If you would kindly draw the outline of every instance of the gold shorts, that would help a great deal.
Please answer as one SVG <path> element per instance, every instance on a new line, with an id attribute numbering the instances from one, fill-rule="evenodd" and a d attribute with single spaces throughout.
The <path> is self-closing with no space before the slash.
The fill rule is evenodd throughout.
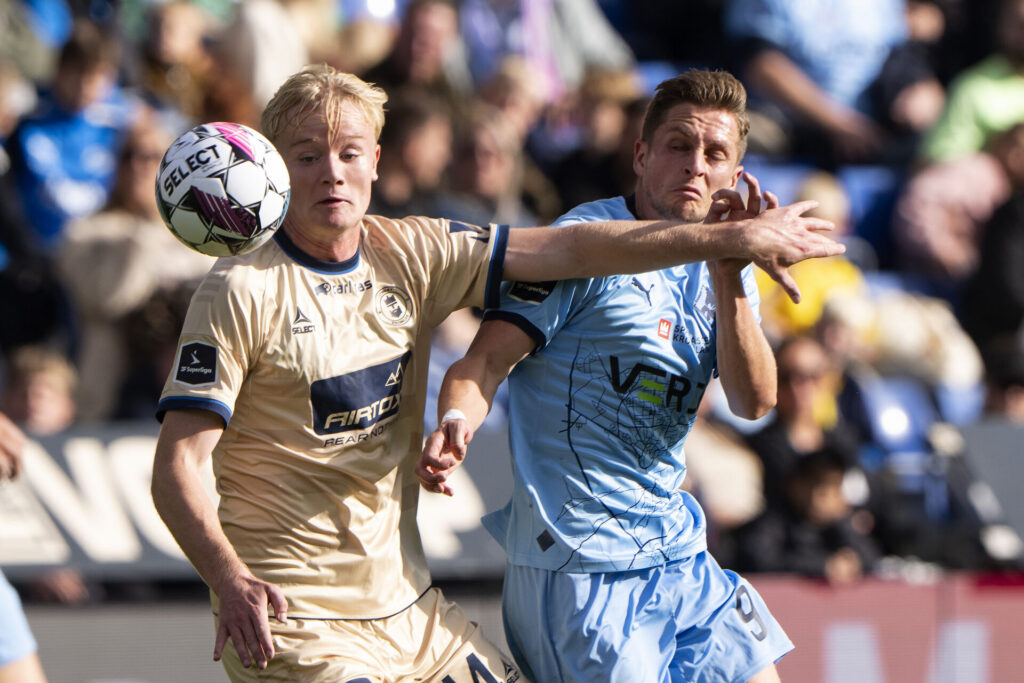
<path id="1" fill-rule="evenodd" d="M 470 621 L 458 606 L 444 597 L 440 589 L 430 588 L 413 605 L 397 614 L 382 619 L 360 620 L 289 619 L 282 625 L 271 617 L 270 623 L 275 653 L 266 670 L 260 670 L 255 666 L 243 667 L 230 639 L 223 651 L 222 662 L 230 679 L 236 683 L 271 681 L 283 683 L 404 683 L 421 682 L 454 683 L 528 683 L 511 659 L 485 638 L 477 624 Z"/>

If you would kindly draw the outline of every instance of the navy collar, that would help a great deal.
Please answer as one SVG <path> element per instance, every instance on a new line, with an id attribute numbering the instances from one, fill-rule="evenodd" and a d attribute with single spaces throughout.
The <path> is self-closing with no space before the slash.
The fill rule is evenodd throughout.
<path id="1" fill-rule="evenodd" d="M 317 272 L 335 274 L 348 272 L 356 268 L 359 263 L 360 250 L 350 258 L 340 262 L 323 261 L 312 256 L 303 251 L 292 241 L 283 228 L 275 232 L 274 239 L 282 250 L 291 258 L 301 265 Z"/>

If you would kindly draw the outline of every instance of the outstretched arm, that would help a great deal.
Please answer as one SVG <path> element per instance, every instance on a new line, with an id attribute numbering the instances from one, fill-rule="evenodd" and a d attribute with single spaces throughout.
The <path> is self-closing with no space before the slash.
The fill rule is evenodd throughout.
<path id="1" fill-rule="evenodd" d="M 824 234 L 834 228 L 831 222 L 801 215 L 818 205 L 813 200 L 772 209 L 752 217 L 711 223 L 686 223 L 671 221 L 619 221 L 580 223 L 553 230 L 545 228 L 518 228 L 510 231 L 503 278 L 508 280 L 539 281 L 645 272 L 691 262 L 734 258 L 756 263 L 781 285 L 796 302 L 800 294 L 787 270 L 789 266 L 806 259 L 841 254 L 845 248 Z"/>
<path id="2" fill-rule="evenodd" d="M 219 660 L 227 639 L 231 637 L 243 665 L 247 667 L 254 661 L 260 669 L 265 669 L 274 652 L 269 626 L 267 603 L 271 605 L 278 620 L 284 622 L 287 606 L 284 594 L 279 587 L 256 578 L 238 556 L 221 528 L 216 511 L 202 486 L 199 470 L 207 461 L 223 430 L 221 418 L 203 410 L 173 410 L 166 413 L 157 444 L 152 480 L 152 496 L 157 510 L 170 531 L 202 578 L 218 596 L 220 604 L 219 623 L 213 658 Z"/>
<path id="3" fill-rule="evenodd" d="M 489 411 L 496 391 L 513 367 L 534 349 L 534 341 L 513 323 L 495 320 L 482 323 L 465 356 L 451 366 L 445 374 L 438 400 L 439 427 L 427 437 L 416 472 L 422 486 L 429 491 L 452 495 L 453 491 L 447 483 L 448 478 L 466 456 L 468 444 Z"/>

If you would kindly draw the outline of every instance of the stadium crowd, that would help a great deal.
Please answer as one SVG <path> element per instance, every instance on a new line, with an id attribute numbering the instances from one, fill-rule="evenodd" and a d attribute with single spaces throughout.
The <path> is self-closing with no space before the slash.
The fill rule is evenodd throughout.
<path id="1" fill-rule="evenodd" d="M 746 572 L 792 572 L 844 583 L 868 574 L 903 575 L 920 567 L 992 570 L 1024 567 L 1024 548 L 969 466 L 959 428 L 987 420 L 1014 423 L 1024 435 L 1024 0 L 646 0 L 394 0 L 11 1 L 0 10 L 0 408 L 30 435 L 51 433 L 72 423 L 152 418 L 192 290 L 213 260 L 179 246 L 160 221 L 152 186 L 167 144 L 196 123 L 221 120 L 257 126 L 259 113 L 284 78 L 308 63 L 328 63 L 383 87 L 390 97 L 371 212 L 395 218 L 413 214 L 515 226 L 547 224 L 580 202 L 632 192 L 634 141 L 654 84 L 691 66 L 728 69 L 742 79 L 750 94 L 751 132 L 745 166 L 785 203 L 810 197 L 843 234 L 845 255 L 800 263 L 791 270 L 804 295 L 797 306 L 767 277 L 759 279 L 762 323 L 778 358 L 779 396 L 774 413 L 756 422 L 740 421 L 713 392 L 687 444 L 688 483 L 709 513 L 711 546 L 722 565 Z M 434 335 L 433 384 L 473 338 L 480 313 L 467 309 L 454 313 Z M 80 586 L 63 593 L 80 599 Z"/>

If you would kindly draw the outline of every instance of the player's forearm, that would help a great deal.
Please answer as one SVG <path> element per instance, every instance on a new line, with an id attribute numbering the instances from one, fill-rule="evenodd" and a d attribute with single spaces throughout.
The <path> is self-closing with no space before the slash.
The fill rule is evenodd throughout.
<path id="1" fill-rule="evenodd" d="M 204 489 L 194 463 L 181 458 L 174 458 L 158 452 L 154 465 L 151 491 L 155 507 L 170 532 L 204 581 L 216 592 L 228 577 L 248 573 L 248 570 L 238 557 L 222 529 L 215 509 Z"/>
<path id="2" fill-rule="evenodd" d="M 489 365 L 485 357 L 468 355 L 452 365 L 445 374 L 438 400 L 438 418 L 439 424 L 449 410 L 461 411 L 474 431 L 481 425 L 489 412 L 498 387 L 505 376 L 499 369 Z"/>
<path id="3" fill-rule="evenodd" d="M 777 394 L 777 379 L 774 355 L 760 327 L 745 295 L 740 277 L 738 273 L 730 275 L 716 275 L 713 279 L 717 308 L 716 312 L 718 368 L 723 389 L 732 412 L 745 419 L 755 419 L 764 415 L 774 407 Z"/>
<path id="4" fill-rule="evenodd" d="M 734 220 L 713 224 L 659 221 L 614 221 L 573 224 L 555 229 L 522 229 L 510 231 L 505 267 L 505 280 L 539 281 L 646 272 L 693 262 L 722 258 L 752 258 L 744 225 Z"/>
<path id="5" fill-rule="evenodd" d="M 202 578 L 218 594 L 221 586 L 230 577 L 249 573 L 221 529 L 216 512 L 203 489 L 197 474 L 181 472 L 159 472 L 154 470 L 153 499 L 158 512 L 180 547 Z"/>

